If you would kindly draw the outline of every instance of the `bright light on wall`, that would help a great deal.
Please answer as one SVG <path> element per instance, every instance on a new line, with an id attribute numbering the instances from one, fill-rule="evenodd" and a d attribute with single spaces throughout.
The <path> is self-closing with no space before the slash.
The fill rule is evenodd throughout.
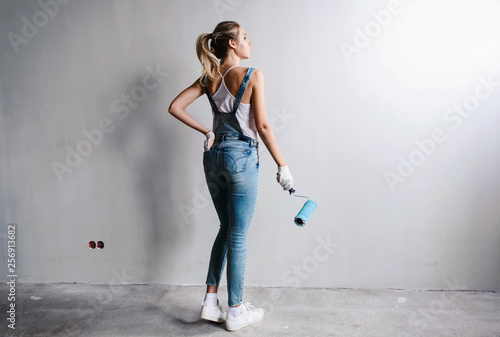
<path id="1" fill-rule="evenodd" d="M 498 35 L 500 31 L 498 23 L 500 18 L 498 6 L 491 0 L 427 0 L 418 2 L 412 11 L 408 13 L 407 40 L 407 47 L 412 54 L 424 62 L 439 64 L 453 62 L 472 61 L 479 55 L 483 55 L 489 52 L 499 41 Z"/>
<path id="2" fill-rule="evenodd" d="M 408 4 L 401 17 L 401 21 L 394 36 L 396 40 L 386 41 L 379 49 L 379 53 L 393 73 L 397 80 L 409 85 L 419 86 L 424 85 L 438 86 L 460 85 L 486 71 L 490 73 L 499 70 L 500 50 L 500 2 L 492 0 L 421 0 Z"/>

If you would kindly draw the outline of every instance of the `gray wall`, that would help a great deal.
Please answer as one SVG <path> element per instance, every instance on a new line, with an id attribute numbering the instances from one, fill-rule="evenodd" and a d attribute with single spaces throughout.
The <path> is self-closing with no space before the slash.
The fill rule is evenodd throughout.
<path id="1" fill-rule="evenodd" d="M 17 273 L 20 281 L 61 281 L 66 282 L 204 284 L 210 248 L 218 227 L 215 211 L 208 198 L 201 163 L 203 137 L 168 115 L 167 108 L 173 98 L 200 75 L 193 43 L 201 32 L 210 32 L 220 20 L 240 21 L 254 45 L 252 58 L 241 63 L 261 69 L 266 77 L 266 105 L 280 145 L 294 177 L 296 191 L 314 198 L 320 205 L 304 229 L 293 225 L 293 218 L 305 201 L 287 195 L 275 181 L 276 167 L 266 149 L 262 146 L 258 204 L 250 231 L 246 285 L 337 287 L 466 289 L 500 289 L 500 132 L 500 77 L 498 31 L 500 11 L 494 1 L 478 1 L 471 9 L 461 3 L 451 10 L 430 1 L 286 1 L 240 0 L 201 1 L 117 0 L 8 1 L 0 3 L 0 109 L 1 182 L 0 205 L 2 245 L 0 267 L 5 281 L 7 224 L 16 224 Z M 211 122 L 210 106 L 203 96 L 187 110 L 208 126 Z M 105 241 L 104 250 L 89 250 L 88 241 Z"/>

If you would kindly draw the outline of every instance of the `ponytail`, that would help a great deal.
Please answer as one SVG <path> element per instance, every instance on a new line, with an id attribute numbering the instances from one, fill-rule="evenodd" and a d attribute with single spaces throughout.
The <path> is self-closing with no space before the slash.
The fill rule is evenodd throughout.
<path id="1" fill-rule="evenodd" d="M 198 58 L 203 66 L 202 75 L 200 78 L 200 83 L 203 87 L 207 78 L 214 82 L 217 79 L 221 63 L 227 55 L 228 49 L 228 42 L 230 39 L 234 40 L 238 40 L 240 26 L 237 22 L 231 21 L 226 21 L 219 23 L 211 34 L 204 33 L 199 36 L 196 43 L 196 50 Z"/>
<path id="2" fill-rule="evenodd" d="M 204 33 L 199 36 L 196 43 L 196 50 L 198 58 L 203 66 L 202 75 L 200 78 L 200 83 L 202 86 L 205 84 L 206 78 L 208 78 L 213 81 L 215 80 L 220 68 L 220 62 L 214 54 L 210 49 L 209 45 L 209 41 L 212 35 Z"/>

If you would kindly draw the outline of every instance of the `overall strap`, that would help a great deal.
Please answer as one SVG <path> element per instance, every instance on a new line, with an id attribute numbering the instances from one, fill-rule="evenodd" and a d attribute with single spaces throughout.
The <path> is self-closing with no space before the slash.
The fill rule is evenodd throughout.
<path id="1" fill-rule="evenodd" d="M 207 78 L 205 78 L 204 88 L 207 96 L 212 107 L 213 112 L 216 113 L 220 113 L 209 91 L 207 84 Z"/>
<path id="2" fill-rule="evenodd" d="M 244 94 L 250 79 L 255 69 L 256 68 L 249 68 L 244 78 L 237 95 L 235 105 L 234 105 L 232 113 L 235 114 L 240 104 L 242 98 Z"/>

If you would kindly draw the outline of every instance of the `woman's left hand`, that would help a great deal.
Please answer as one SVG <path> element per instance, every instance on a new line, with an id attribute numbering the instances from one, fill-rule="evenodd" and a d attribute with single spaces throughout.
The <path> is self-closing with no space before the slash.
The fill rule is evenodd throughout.
<path id="1" fill-rule="evenodd" d="M 283 190 L 287 191 L 291 189 L 293 185 L 293 179 L 291 174 L 287 165 L 285 163 L 285 165 L 278 167 L 277 179 L 278 183 L 282 186 Z"/>

